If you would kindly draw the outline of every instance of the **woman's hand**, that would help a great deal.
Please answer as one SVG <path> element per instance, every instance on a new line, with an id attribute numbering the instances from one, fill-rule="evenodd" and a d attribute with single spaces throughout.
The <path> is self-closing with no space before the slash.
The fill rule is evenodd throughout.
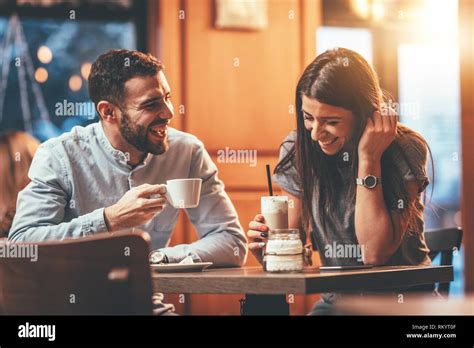
<path id="1" fill-rule="evenodd" d="M 312 258 L 312 248 L 311 244 L 308 244 L 304 246 L 303 251 L 303 256 L 304 266 L 311 266 L 313 265 Z"/>
<path id="2" fill-rule="evenodd" d="M 398 116 L 394 110 L 390 108 L 384 108 L 382 113 L 378 110 L 374 111 L 373 115 L 368 118 L 366 126 L 359 143 L 358 150 L 359 162 L 366 161 L 372 162 L 380 160 L 384 152 L 393 141 L 395 137 L 397 129 Z"/>
<path id="3" fill-rule="evenodd" d="M 265 221 L 264 217 L 260 214 L 255 216 L 254 220 L 249 223 L 249 230 L 247 233 L 249 240 L 249 248 L 252 253 L 261 265 L 263 262 L 262 248 L 265 246 L 268 237 L 268 233 L 269 229 L 267 225 L 265 225 Z"/>
<path id="4" fill-rule="evenodd" d="M 262 249 L 266 244 L 268 238 L 268 234 L 269 228 L 265 223 L 264 217 L 260 214 L 255 216 L 254 220 L 249 223 L 249 230 L 247 233 L 249 240 L 249 248 L 252 253 L 260 264 L 264 263 L 263 262 L 263 256 Z M 311 244 L 309 244 L 304 246 L 303 254 L 304 266 L 312 266 L 312 255 Z"/>

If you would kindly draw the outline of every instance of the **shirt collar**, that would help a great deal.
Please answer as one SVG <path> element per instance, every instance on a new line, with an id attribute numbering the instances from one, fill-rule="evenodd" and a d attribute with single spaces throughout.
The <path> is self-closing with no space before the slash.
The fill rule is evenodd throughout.
<path id="1" fill-rule="evenodd" d="M 111 157 L 121 164 L 125 164 L 127 166 L 131 168 L 130 164 L 128 163 L 129 157 L 127 154 L 113 147 L 110 142 L 106 135 L 101 122 L 99 121 L 96 125 L 96 131 L 97 137 L 99 141 L 103 147 L 105 151 L 111 155 Z M 145 166 L 151 159 L 153 155 L 149 153 L 145 157 L 143 161 L 134 167 L 136 168 Z"/>

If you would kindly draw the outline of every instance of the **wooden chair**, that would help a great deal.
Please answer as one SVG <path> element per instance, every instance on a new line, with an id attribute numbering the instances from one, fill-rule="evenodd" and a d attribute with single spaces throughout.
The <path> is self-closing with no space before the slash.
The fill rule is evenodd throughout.
<path id="1" fill-rule="evenodd" d="M 446 228 L 442 229 L 428 230 L 424 233 L 427 246 L 430 250 L 429 256 L 432 260 L 439 254 L 441 254 L 441 258 L 440 265 L 453 265 L 453 250 L 460 250 L 463 232 L 461 228 L 454 228 Z M 445 283 L 440 283 L 438 286 L 438 292 L 446 296 L 449 294 L 450 282 Z"/>
<path id="2" fill-rule="evenodd" d="M 4 314 L 23 315 L 152 315 L 152 291 L 150 270 L 148 258 L 150 243 L 150 236 L 145 232 L 122 233 L 100 234 L 84 238 L 50 242 L 37 243 L 37 262 L 32 258 L 0 258 L 0 309 Z M 29 245 L 26 243 L 18 243 L 16 247 Z M 11 248 L 13 243 L 2 245 Z"/>

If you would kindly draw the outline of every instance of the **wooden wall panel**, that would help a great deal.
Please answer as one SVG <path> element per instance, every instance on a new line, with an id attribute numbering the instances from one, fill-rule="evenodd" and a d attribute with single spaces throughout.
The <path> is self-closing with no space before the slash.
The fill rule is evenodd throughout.
<path id="1" fill-rule="evenodd" d="M 186 129 L 203 140 L 211 152 L 216 149 L 231 148 L 276 149 L 281 141 L 293 126 L 293 115 L 289 113 L 289 106 L 294 103 L 294 91 L 301 68 L 300 61 L 299 18 L 289 20 L 289 11 L 294 10 L 299 11 L 299 1 L 295 0 L 268 1 L 268 28 L 260 31 L 215 30 L 212 25 L 213 15 L 213 0 L 186 0 L 187 25 L 186 40 L 186 63 L 187 67 L 186 86 L 187 91 L 186 106 L 187 110 Z"/>
<path id="2" fill-rule="evenodd" d="M 300 18 L 301 16 L 300 29 L 301 54 L 300 58 L 301 65 L 301 73 L 305 67 L 315 59 L 316 55 L 316 29 L 323 24 L 322 5 L 322 0 L 300 0 L 301 7 Z"/>
<path id="3" fill-rule="evenodd" d="M 219 172 L 219 178 L 224 181 L 227 191 L 256 191 L 254 192 L 263 191 L 263 195 L 268 195 L 267 185 L 266 170 L 265 165 L 269 164 L 273 172 L 273 170 L 277 164 L 278 160 L 278 156 L 259 156 L 257 151 L 257 159 L 255 167 L 250 163 L 220 163 L 218 156 L 212 156 L 213 161 L 217 165 Z"/>
<path id="4" fill-rule="evenodd" d="M 149 29 L 149 51 L 160 59 L 166 67 L 164 71 L 171 89 L 172 101 L 175 108 L 175 115 L 171 122 L 171 126 L 179 129 L 184 129 L 184 119 L 185 113 L 180 112 L 184 109 L 180 105 L 184 105 L 185 93 L 185 85 L 183 82 L 184 75 L 183 44 L 185 25 L 185 20 L 180 19 L 180 12 L 182 9 L 182 4 L 180 0 L 164 0 L 162 1 L 152 0 L 148 2 L 149 4 L 149 18 L 152 23 L 158 23 L 159 29 L 157 30 Z"/>

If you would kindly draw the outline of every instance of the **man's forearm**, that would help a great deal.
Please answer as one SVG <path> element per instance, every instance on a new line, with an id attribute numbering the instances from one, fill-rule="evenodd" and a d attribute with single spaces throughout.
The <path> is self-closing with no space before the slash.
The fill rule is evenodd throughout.
<path id="1" fill-rule="evenodd" d="M 41 217 L 33 217 L 29 214 L 21 215 L 16 216 L 9 234 L 8 239 L 15 242 L 40 242 L 52 240 L 61 240 L 69 238 L 76 238 L 100 232 L 108 231 L 103 218 L 103 208 L 97 209 L 90 213 L 75 218 L 68 222 L 63 222 L 55 225 L 53 221 L 47 221 Z"/>
<path id="2" fill-rule="evenodd" d="M 388 212 L 384 199 L 382 187 L 383 183 L 372 189 L 357 185 L 355 211 L 355 230 L 358 241 L 362 248 L 364 253 L 364 262 L 372 264 L 381 264 L 386 262 L 388 258 L 392 255 L 398 245 L 393 234 L 394 233 L 391 218 Z M 364 177 L 370 174 L 381 178 L 381 165 L 380 160 L 376 161 L 360 161 L 358 171 L 358 177 Z"/>
<path id="3" fill-rule="evenodd" d="M 248 251 L 244 236 L 239 236 L 226 232 L 219 232 L 217 233 L 212 233 L 203 238 L 196 241 L 190 244 L 183 244 L 159 249 L 166 254 L 170 262 L 174 263 L 179 262 L 187 256 L 192 256 L 195 262 L 214 262 L 214 267 L 241 266 L 245 263 Z"/>

